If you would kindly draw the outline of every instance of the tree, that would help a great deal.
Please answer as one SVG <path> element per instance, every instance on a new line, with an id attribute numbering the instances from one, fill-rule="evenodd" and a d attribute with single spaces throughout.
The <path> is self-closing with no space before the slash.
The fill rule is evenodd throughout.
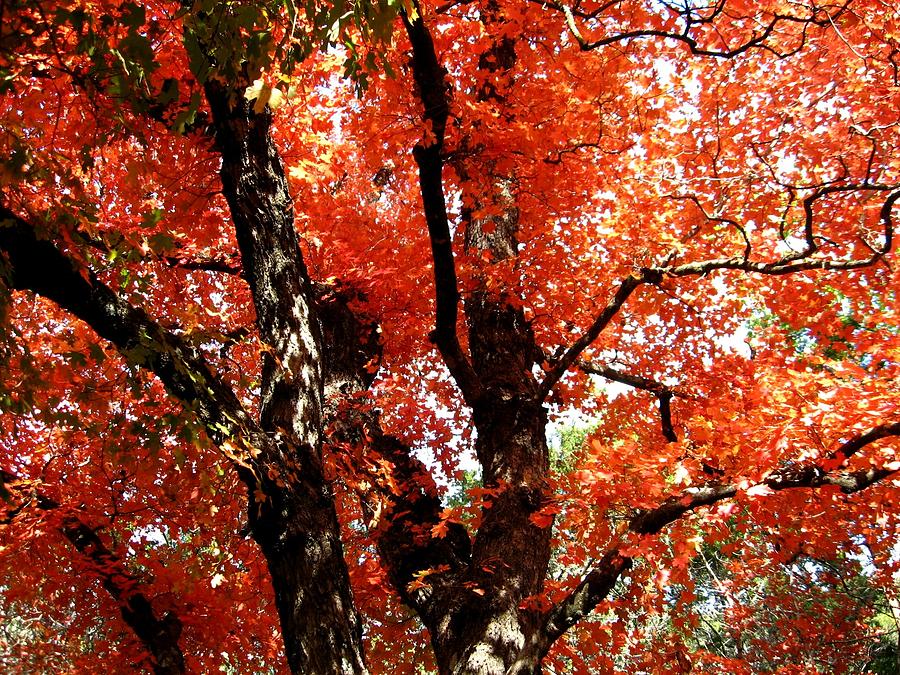
<path id="1" fill-rule="evenodd" d="M 141 663 L 158 673 L 280 670 L 276 613 L 289 669 L 298 673 L 410 672 L 433 665 L 440 673 L 608 672 L 617 666 L 675 672 L 692 669 L 689 612 L 669 630 L 630 635 L 625 625 L 648 625 L 675 588 L 691 606 L 691 561 L 700 546 L 728 546 L 732 583 L 752 584 L 769 559 L 850 554 L 865 541 L 883 589 L 897 568 L 898 304 L 892 233 L 900 190 L 900 15 L 894 4 L 871 0 L 837 2 L 510 2 L 243 3 L 18 0 L 1 6 L 2 160 L 0 218 L 3 348 L 4 604 L 72 622 L 70 664 Z M 594 417 L 587 440 L 563 462 L 551 462 L 547 423 L 572 409 Z M 445 498 L 467 456 L 481 476 L 451 505 Z M 781 635 L 786 654 L 817 633 L 807 620 Z M 772 597 L 788 599 L 791 587 L 780 582 Z M 602 381 L 628 390 L 614 397 Z"/>

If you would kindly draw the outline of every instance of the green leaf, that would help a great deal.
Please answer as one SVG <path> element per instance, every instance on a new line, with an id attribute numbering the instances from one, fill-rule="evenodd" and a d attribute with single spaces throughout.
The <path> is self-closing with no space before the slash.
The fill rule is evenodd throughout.
<path id="1" fill-rule="evenodd" d="M 146 21 L 146 13 L 144 7 L 133 3 L 125 3 L 122 7 L 124 12 L 120 18 L 122 24 L 128 27 L 134 31 L 143 26 Z"/>
<path id="2" fill-rule="evenodd" d="M 169 234 L 163 233 L 157 233 L 148 238 L 148 243 L 152 251 L 158 254 L 163 254 L 174 250 L 176 247 L 177 240 Z"/>
<path id="3" fill-rule="evenodd" d="M 183 134 L 189 126 L 193 124 L 200 106 L 201 101 L 199 92 L 195 90 L 192 94 L 189 106 L 181 111 L 176 117 L 173 123 L 173 128 L 176 133 Z"/>
<path id="4" fill-rule="evenodd" d="M 156 97 L 157 103 L 164 106 L 179 99 L 179 85 L 178 80 L 171 78 L 167 78 L 163 83 L 159 93 Z"/>
<path id="5" fill-rule="evenodd" d="M 165 213 L 162 209 L 154 208 L 152 210 L 143 214 L 141 222 L 142 227 L 147 228 L 151 228 L 157 225 L 162 219 Z"/>
<path id="6" fill-rule="evenodd" d="M 144 36 L 137 33 L 131 33 L 120 41 L 119 45 L 119 49 L 127 65 L 138 66 L 142 72 L 149 73 L 156 69 L 158 65 L 155 61 L 155 56 L 150 41 Z"/>
<path id="7" fill-rule="evenodd" d="M 106 358 L 105 353 L 99 345 L 95 344 L 91 344 L 89 347 L 89 352 L 92 359 L 95 363 L 100 364 L 104 362 Z"/>

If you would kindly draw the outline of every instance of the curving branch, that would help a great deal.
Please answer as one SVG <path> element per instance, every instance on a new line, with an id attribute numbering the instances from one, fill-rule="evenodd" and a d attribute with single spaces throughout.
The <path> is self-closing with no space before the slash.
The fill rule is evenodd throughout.
<path id="1" fill-rule="evenodd" d="M 592 362 L 584 361 L 579 363 L 580 369 L 587 373 L 601 376 L 605 378 L 634 388 L 652 393 L 658 399 L 661 419 L 661 430 L 664 437 L 670 442 L 677 442 L 678 438 L 673 426 L 671 410 L 671 401 L 674 396 L 682 396 L 682 394 L 660 383 L 650 379 L 621 371 L 607 366 L 601 366 Z"/>
<path id="2" fill-rule="evenodd" d="M 715 25 L 722 14 L 730 21 L 734 18 L 724 13 L 725 0 L 718 0 L 706 16 L 688 2 L 677 7 L 670 3 L 662 3 L 668 10 L 677 16 L 684 26 L 681 31 L 653 29 L 638 29 L 617 33 L 593 40 L 584 36 L 575 18 L 588 21 L 597 17 L 596 13 L 577 13 L 571 6 L 548 2 L 545 7 L 562 13 L 568 30 L 582 51 L 589 51 L 615 44 L 640 39 L 660 39 L 672 41 L 685 45 L 693 55 L 725 59 L 731 59 L 753 49 L 758 49 L 769 52 L 780 58 L 791 56 L 804 48 L 808 40 L 807 31 L 808 26 L 829 27 L 845 12 L 852 0 L 848 0 L 830 12 L 828 8 L 810 7 L 810 16 L 799 16 L 775 12 L 755 30 L 752 36 L 730 47 Z M 801 29 L 798 42 L 784 51 L 769 41 L 782 25 L 800 25 Z M 720 49 L 706 47 L 701 44 L 702 37 L 696 33 L 704 28 L 712 30 L 726 46 Z"/>
<path id="3" fill-rule="evenodd" d="M 174 612 L 167 612 L 162 618 L 158 617 L 147 594 L 139 589 L 143 582 L 128 570 L 122 559 L 107 547 L 99 535 L 98 530 L 89 526 L 73 512 L 67 510 L 59 517 L 59 530 L 81 555 L 89 572 L 99 580 L 104 588 L 118 605 L 122 619 L 132 630 L 152 658 L 153 675 L 180 675 L 186 672 L 184 656 L 178 641 L 182 630 L 182 622 Z M 34 485 L 0 468 L 0 483 L 5 491 L 14 495 L 15 500 L 22 502 L 0 519 L 0 524 L 7 524 L 31 504 L 44 511 L 61 511 L 61 505 L 36 489 Z"/>
<path id="4" fill-rule="evenodd" d="M 833 486 L 848 495 L 861 491 L 888 477 L 900 473 L 900 466 L 891 465 L 847 472 L 838 470 L 853 456 L 865 447 L 876 441 L 900 436 L 900 422 L 881 424 L 846 441 L 830 454 L 816 462 L 799 465 L 789 465 L 776 470 L 755 485 L 733 483 L 726 485 L 708 485 L 687 489 L 679 495 L 671 497 L 655 508 L 643 511 L 633 516 L 625 527 L 631 532 L 648 535 L 659 533 L 662 529 L 692 511 L 733 497 L 752 488 L 763 488 L 773 492 L 791 489 L 815 488 Z M 608 595 L 617 580 L 631 565 L 631 559 L 620 552 L 618 537 L 602 559 L 568 596 L 548 613 L 539 647 L 545 652 L 555 640 L 587 614 Z"/>
<path id="5" fill-rule="evenodd" d="M 442 153 L 449 111 L 450 95 L 444 69 L 440 66 L 432 38 L 416 5 L 417 15 L 414 20 L 403 10 L 401 16 L 412 47 L 412 67 L 419 97 L 423 105 L 423 116 L 426 126 L 426 138 L 414 147 L 413 154 L 419 169 L 420 189 L 433 258 L 436 308 L 435 327 L 430 336 L 469 405 L 479 398 L 481 388 L 477 377 L 459 342 L 457 327 L 460 297 L 442 177 L 444 161 Z"/>
<path id="6" fill-rule="evenodd" d="M 616 549 L 610 549 L 595 565 L 579 584 L 561 601 L 545 615 L 542 628 L 521 652 L 516 661 L 507 671 L 507 675 L 529 675 L 535 671 L 554 642 L 605 599 L 612 590 L 620 577 L 632 567 L 632 559 L 623 555 Z"/>
<path id="7" fill-rule="evenodd" d="M 900 197 L 900 191 L 896 186 L 874 185 L 823 186 L 803 201 L 804 215 L 804 248 L 773 261 L 750 261 L 748 255 L 691 262 L 673 266 L 665 266 L 653 268 L 659 274 L 672 277 L 705 275 L 715 270 L 734 270 L 767 275 L 782 275 L 811 270 L 838 271 L 868 267 L 878 262 L 893 249 L 893 211 Z M 880 245 L 875 246 L 868 242 L 863 242 L 872 254 L 864 258 L 833 259 L 815 255 L 818 249 L 813 225 L 814 221 L 813 205 L 819 199 L 829 194 L 850 191 L 871 191 L 888 193 L 881 207 L 879 216 L 883 226 L 882 236 L 883 240 Z"/>

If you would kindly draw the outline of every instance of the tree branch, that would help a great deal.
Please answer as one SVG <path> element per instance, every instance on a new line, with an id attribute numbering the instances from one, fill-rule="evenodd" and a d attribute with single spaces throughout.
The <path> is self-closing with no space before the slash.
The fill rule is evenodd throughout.
<path id="1" fill-rule="evenodd" d="M 832 471 L 846 465 L 847 461 L 864 447 L 878 440 L 891 437 L 900 436 L 900 422 L 879 425 L 848 440 L 827 456 L 819 461 L 801 465 L 789 465 L 774 471 L 757 485 L 775 491 L 794 488 L 811 488 L 832 485 L 838 487 L 846 494 L 851 494 L 867 487 L 893 473 L 894 469 L 875 469 L 840 473 Z M 680 495 L 670 498 L 654 509 L 638 514 L 631 519 L 629 527 L 632 531 L 644 534 L 653 534 L 690 511 L 734 496 L 743 488 L 737 484 L 689 488 Z"/>
<path id="2" fill-rule="evenodd" d="M 627 529 L 638 534 L 655 534 L 692 510 L 734 497 L 749 487 L 764 487 L 774 492 L 781 490 L 835 486 L 848 495 L 861 491 L 892 475 L 900 473 L 900 467 L 888 466 L 847 472 L 829 471 L 824 467 L 832 466 L 839 468 L 864 447 L 878 440 L 900 436 L 900 422 L 879 425 L 846 441 L 821 461 L 798 466 L 787 466 L 773 472 L 756 486 L 749 486 L 745 484 L 709 485 L 687 489 L 682 494 L 669 498 L 657 507 L 637 514 L 627 524 Z M 540 645 L 544 653 L 562 633 L 582 618 L 608 595 L 619 576 L 631 566 L 631 559 L 620 554 L 618 538 L 598 564 L 569 595 L 548 614 Z"/>
<path id="3" fill-rule="evenodd" d="M 178 642 L 182 627 L 180 619 L 172 612 L 167 612 L 162 618 L 158 618 L 153 608 L 151 599 L 139 589 L 143 582 L 130 572 L 122 560 L 104 544 L 96 529 L 89 526 L 74 513 L 67 511 L 59 517 L 59 530 L 81 555 L 91 573 L 99 579 L 103 587 L 117 603 L 122 619 L 132 630 L 152 657 L 152 668 L 155 675 L 180 675 L 185 672 L 184 656 Z M 46 511 L 60 511 L 60 504 L 14 474 L 0 469 L 0 479 L 4 489 L 14 494 L 23 503 L 8 514 L 0 523 L 7 523 L 31 503 Z"/>
<path id="4" fill-rule="evenodd" d="M 253 437 L 258 436 L 255 424 L 243 408 L 232 390 L 218 379 L 195 348 L 151 319 L 143 309 L 132 306 L 117 295 L 91 272 L 80 267 L 51 242 L 37 238 L 34 227 L 5 207 L 0 205 L 0 250 L 6 259 L 0 262 L 6 273 L 3 279 L 14 289 L 31 291 L 52 301 L 87 323 L 98 335 L 114 344 L 126 359 L 153 372 L 173 394 L 195 412 L 210 437 L 243 472 L 249 469 L 248 458 L 252 457 Z M 240 455 L 233 453 L 239 447 L 244 447 Z"/>
<path id="5" fill-rule="evenodd" d="M 893 247 L 893 211 L 900 197 L 898 186 L 855 184 L 851 185 L 822 187 L 804 201 L 805 222 L 804 227 L 806 245 L 803 251 L 794 252 L 774 261 L 750 261 L 747 249 L 740 256 L 699 261 L 675 265 L 642 268 L 639 275 L 630 275 L 622 281 L 616 293 L 579 339 L 568 348 L 547 373 L 540 387 L 541 398 L 546 397 L 558 381 L 577 360 L 585 349 L 597 338 L 616 315 L 633 292 L 642 284 L 660 284 L 665 277 L 703 276 L 717 270 L 732 270 L 758 274 L 778 276 L 806 271 L 843 271 L 871 266 L 881 260 Z M 815 256 L 817 249 L 812 233 L 813 203 L 827 194 L 848 191 L 865 191 L 888 192 L 879 214 L 883 227 L 883 241 L 878 247 L 864 242 L 873 253 L 868 258 L 849 258 L 841 260 Z"/>
<path id="6" fill-rule="evenodd" d="M 420 189 L 431 245 L 434 268 L 435 298 L 436 306 L 435 327 L 430 336 L 468 403 L 472 405 L 480 395 L 480 384 L 471 364 L 460 346 L 457 330 L 459 294 L 451 236 L 442 181 L 443 160 L 442 151 L 449 110 L 449 90 L 444 70 L 439 63 L 432 38 L 419 11 L 417 17 L 412 21 L 404 10 L 401 16 L 412 47 L 412 66 L 419 97 L 424 107 L 423 117 L 426 124 L 426 139 L 415 146 L 413 154 L 419 169 Z"/>
<path id="7" fill-rule="evenodd" d="M 900 196 L 897 186 L 874 185 L 844 185 L 821 187 L 803 201 L 804 215 L 804 249 L 787 255 L 778 260 L 767 262 L 750 260 L 747 252 L 740 257 L 722 258 L 654 268 L 660 274 L 675 277 L 704 275 L 716 270 L 736 270 L 767 275 L 783 275 L 797 272 L 815 270 L 837 271 L 862 268 L 875 264 L 892 249 L 893 237 L 893 210 Z M 842 260 L 813 256 L 817 251 L 813 226 L 814 213 L 813 206 L 817 200 L 829 194 L 850 191 L 866 191 L 889 192 L 880 210 L 879 217 L 883 225 L 883 242 L 878 247 L 864 242 L 873 253 L 868 258 L 850 258 Z"/>
<path id="8" fill-rule="evenodd" d="M 578 364 L 584 372 L 601 376 L 613 381 L 621 383 L 653 394 L 658 399 L 661 419 L 661 430 L 665 438 L 670 442 L 677 442 L 678 438 L 672 422 L 671 407 L 671 399 L 675 396 L 679 396 L 679 393 L 660 383 L 648 378 L 627 373 L 605 366 L 600 366 L 591 362 L 583 361 Z"/>
<path id="9" fill-rule="evenodd" d="M 507 675 L 528 675 L 534 673 L 553 643 L 582 618 L 591 612 L 611 591 L 622 574 L 632 567 L 632 559 L 619 553 L 615 548 L 604 555 L 572 592 L 545 615 L 543 629 L 535 632 L 531 641 L 520 653 L 515 661 L 507 670 Z"/>
<path id="10" fill-rule="evenodd" d="M 776 13 L 750 38 L 733 47 L 727 46 L 723 49 L 714 49 L 701 46 L 698 37 L 691 34 L 693 28 L 700 26 L 713 26 L 716 19 L 722 12 L 725 3 L 720 2 L 708 16 L 699 15 L 694 7 L 686 5 L 686 9 L 667 7 L 680 17 L 685 25 L 681 32 L 653 29 L 639 29 L 618 33 L 594 40 L 585 39 L 575 20 L 576 15 L 569 6 L 555 3 L 544 4 L 549 8 L 564 14 L 566 26 L 583 52 L 630 40 L 658 38 L 679 42 L 687 46 L 693 55 L 730 59 L 755 48 L 767 51 L 781 58 L 792 55 L 804 48 L 807 39 L 806 26 L 829 26 L 844 12 L 849 4 L 849 0 L 832 14 L 814 7 L 810 16 L 805 17 Z M 767 42 L 781 24 L 801 25 L 801 31 L 796 45 L 784 51 Z M 594 18 L 592 13 L 578 18 L 589 19 Z"/>
<path id="11" fill-rule="evenodd" d="M 632 274 L 623 279 L 615 294 L 578 340 L 567 349 L 546 374 L 539 388 L 539 397 L 544 399 L 567 370 L 571 367 L 584 351 L 601 333 L 618 313 L 627 300 L 638 287 L 644 284 L 657 284 L 661 282 L 663 277 L 660 270 L 645 268 L 637 275 Z"/>

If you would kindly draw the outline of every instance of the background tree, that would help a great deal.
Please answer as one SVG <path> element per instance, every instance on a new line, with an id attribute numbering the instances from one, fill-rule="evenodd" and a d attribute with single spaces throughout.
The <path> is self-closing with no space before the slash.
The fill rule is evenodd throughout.
<path id="1" fill-rule="evenodd" d="M 434 667 L 441 673 L 603 672 L 619 666 L 662 671 L 715 668 L 688 619 L 637 638 L 628 626 L 652 627 L 663 606 L 692 604 L 692 561 L 701 547 L 731 546 L 735 589 L 773 578 L 767 598 L 787 604 L 795 587 L 768 572 L 769 561 L 846 559 L 863 542 L 882 589 L 897 569 L 898 322 L 892 231 L 900 198 L 898 9 L 884 2 L 534 2 L 218 3 L 24 1 L 0 6 L 2 326 L 5 607 L 31 607 L 55 621 L 70 621 L 69 661 L 86 669 L 140 662 L 157 672 L 281 669 L 276 614 L 290 671 L 309 673 L 405 672 Z M 547 423 L 574 409 L 595 419 L 588 440 L 565 462 L 551 462 Z M 460 505 L 443 500 L 464 459 L 478 465 L 479 479 Z M 775 623 L 783 650 L 798 655 L 817 626 Z M 858 654 L 837 649 L 821 662 L 838 671 Z M 727 655 L 731 668 L 761 662 L 741 650 Z M 608 396 L 598 382 L 613 382 L 630 393 Z"/>

